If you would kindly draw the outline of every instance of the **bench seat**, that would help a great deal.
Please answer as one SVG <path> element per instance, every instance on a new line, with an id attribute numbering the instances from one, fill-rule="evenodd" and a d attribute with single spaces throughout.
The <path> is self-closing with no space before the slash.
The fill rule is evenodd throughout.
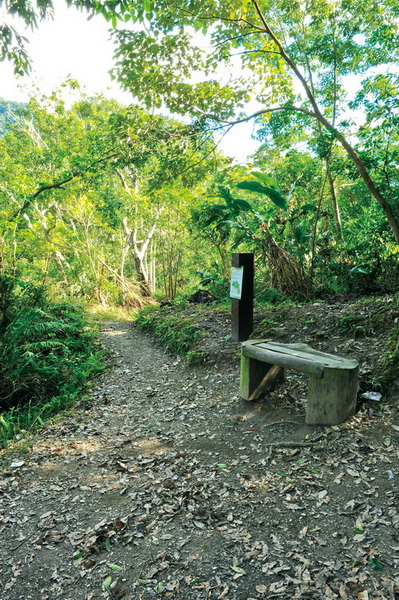
<path id="1" fill-rule="evenodd" d="M 305 344 L 281 344 L 265 340 L 250 340 L 242 344 L 241 357 L 240 392 L 241 397 L 247 400 L 254 400 L 265 390 L 273 386 L 284 377 L 284 369 L 289 368 L 309 375 L 308 398 L 306 412 L 306 423 L 333 425 L 341 423 L 351 417 L 355 413 L 358 382 L 358 364 L 356 360 L 348 359 L 318 351 Z"/>

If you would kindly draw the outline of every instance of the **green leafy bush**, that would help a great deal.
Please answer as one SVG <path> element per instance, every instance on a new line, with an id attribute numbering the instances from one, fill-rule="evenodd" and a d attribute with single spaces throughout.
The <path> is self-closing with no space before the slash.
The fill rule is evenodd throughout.
<path id="1" fill-rule="evenodd" d="M 182 319 L 180 315 L 172 312 L 170 307 L 147 307 L 138 313 L 135 323 L 139 328 L 152 334 L 168 350 L 182 356 L 186 356 L 191 364 L 196 364 L 204 362 L 205 358 L 202 352 L 193 350 L 196 340 L 201 336 L 202 331 L 195 325 L 191 319 Z"/>
<path id="2" fill-rule="evenodd" d="M 36 425 L 41 425 L 45 420 L 73 403 L 92 377 L 103 369 L 103 353 L 100 349 L 93 329 L 88 327 L 82 313 L 70 304 L 51 303 L 44 298 L 43 290 L 28 286 L 9 277 L 1 276 L 0 284 L 0 446 L 22 429 L 29 429 Z"/>
<path id="3" fill-rule="evenodd" d="M 287 299 L 282 292 L 272 287 L 268 286 L 267 287 L 263 286 L 259 286 L 259 289 L 255 289 L 255 297 L 257 302 L 260 303 L 274 305 L 278 305 L 287 302 Z"/>
<path id="4" fill-rule="evenodd" d="M 220 301 L 227 300 L 229 297 L 229 282 L 226 276 L 223 272 L 223 266 L 216 261 L 212 263 L 211 267 L 207 273 L 203 271 L 197 270 L 196 272 L 200 277 L 199 283 L 200 287 L 203 287 L 216 298 Z"/>

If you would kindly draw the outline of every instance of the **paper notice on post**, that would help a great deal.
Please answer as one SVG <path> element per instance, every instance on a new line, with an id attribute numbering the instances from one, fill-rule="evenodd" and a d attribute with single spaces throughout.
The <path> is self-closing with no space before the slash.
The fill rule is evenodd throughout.
<path id="1" fill-rule="evenodd" d="M 232 267 L 231 272 L 230 298 L 237 299 L 241 299 L 242 295 L 242 291 L 243 273 L 244 267 Z"/>

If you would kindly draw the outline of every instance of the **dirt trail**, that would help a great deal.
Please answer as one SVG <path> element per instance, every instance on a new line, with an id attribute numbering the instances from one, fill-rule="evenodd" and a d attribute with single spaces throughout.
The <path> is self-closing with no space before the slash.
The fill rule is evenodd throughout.
<path id="1" fill-rule="evenodd" d="M 299 381 L 294 397 L 289 381 L 267 401 L 249 404 L 238 399 L 238 346 L 233 342 L 223 343 L 224 354 L 215 355 L 205 366 L 190 368 L 182 360 L 167 353 L 128 323 L 108 323 L 103 336 L 112 353 L 110 368 L 90 393 L 90 403 L 44 429 L 33 438 L 28 454 L 4 455 L 0 495 L 2 544 L 0 550 L 0 591 L 4 600 L 70 600 L 179 598 L 184 600 L 210 598 L 245 600 L 265 598 L 350 598 L 394 600 L 399 597 L 399 449 L 399 433 L 390 423 L 397 423 L 398 407 L 391 407 L 382 418 L 365 411 L 340 428 L 309 427 L 304 424 L 304 385 Z M 290 447 L 278 446 L 282 442 L 292 442 Z"/>

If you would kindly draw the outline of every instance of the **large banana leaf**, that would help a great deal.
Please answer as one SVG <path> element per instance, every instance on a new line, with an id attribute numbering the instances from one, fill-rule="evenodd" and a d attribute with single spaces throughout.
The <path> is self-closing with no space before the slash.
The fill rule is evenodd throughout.
<path id="1" fill-rule="evenodd" d="M 285 210 L 288 208 L 288 203 L 285 197 L 283 197 L 279 191 L 275 187 L 266 186 L 258 182 L 254 181 L 243 181 L 237 184 L 237 188 L 265 195 L 279 208 Z"/>

